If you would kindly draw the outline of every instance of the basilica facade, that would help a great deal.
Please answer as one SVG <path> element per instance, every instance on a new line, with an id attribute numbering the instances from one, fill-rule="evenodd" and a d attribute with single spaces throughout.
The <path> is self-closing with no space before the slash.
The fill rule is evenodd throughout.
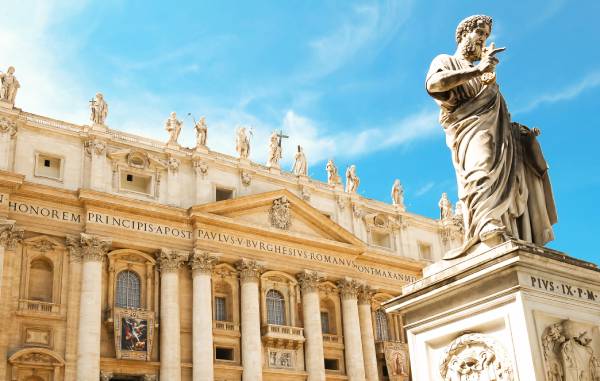
<path id="1" fill-rule="evenodd" d="M 74 124 L 23 111 L 10 102 L 0 101 L 0 368 L 0 380 L 20 381 L 97 380 L 225 381 L 294 380 L 340 380 L 361 381 L 408 380 L 410 371 L 401 312 L 386 314 L 380 303 L 399 295 L 402 286 L 420 278 L 423 267 L 441 258 L 444 252 L 461 244 L 460 224 L 420 216 L 406 211 L 402 202 L 386 203 L 359 196 L 355 167 L 348 176 L 351 185 L 344 188 L 332 169 L 327 183 L 306 176 L 306 165 L 291 173 L 270 162 L 268 166 L 253 162 L 242 136 L 237 157 L 210 151 L 210 128 L 201 127 L 198 147 L 185 148 L 176 141 L 182 124 L 173 117 L 167 123 L 168 143 L 131 135 L 103 125 L 106 111 L 94 107 L 89 125 Z M 256 142 L 253 151 L 268 143 Z"/>

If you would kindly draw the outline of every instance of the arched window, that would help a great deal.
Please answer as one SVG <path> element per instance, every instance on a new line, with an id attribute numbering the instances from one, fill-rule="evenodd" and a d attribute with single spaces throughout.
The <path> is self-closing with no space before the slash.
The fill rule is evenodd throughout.
<path id="1" fill-rule="evenodd" d="M 116 304 L 117 307 L 130 308 L 140 308 L 140 294 L 141 296 L 140 279 L 139 277 L 134 271 L 126 270 L 119 273 L 117 277 Z"/>
<path id="2" fill-rule="evenodd" d="M 44 259 L 40 258 L 32 261 L 30 265 L 28 292 L 28 299 L 46 302 L 52 302 L 53 294 L 53 268 L 51 263 Z"/>
<path id="3" fill-rule="evenodd" d="M 384 310 L 380 309 L 375 312 L 376 322 L 376 340 L 381 341 L 389 341 L 389 333 L 387 316 Z"/>
<path id="4" fill-rule="evenodd" d="M 283 295 L 279 292 L 275 290 L 269 290 L 266 295 L 267 309 L 267 320 L 268 324 L 285 325 L 285 303 Z"/>

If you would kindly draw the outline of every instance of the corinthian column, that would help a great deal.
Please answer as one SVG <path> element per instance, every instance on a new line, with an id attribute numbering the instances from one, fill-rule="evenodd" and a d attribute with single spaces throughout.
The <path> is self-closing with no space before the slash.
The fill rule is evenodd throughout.
<path id="1" fill-rule="evenodd" d="M 15 221 L 13 220 L 2 219 L 0 222 L 0 298 L 2 293 L 3 275 L 3 270 L 5 251 L 8 250 L 14 250 L 17 243 L 21 241 L 23 237 L 24 231 L 15 227 Z"/>
<path id="2" fill-rule="evenodd" d="M 161 273 L 160 330 L 160 380 L 181 381 L 180 329 L 179 285 L 179 270 L 182 265 L 188 258 L 189 253 L 173 250 L 161 249 L 158 254 L 159 269 Z"/>
<path id="3" fill-rule="evenodd" d="M 305 350 L 306 368 L 308 375 L 307 381 L 325 381 L 323 341 L 320 314 L 319 282 L 323 279 L 315 272 L 305 271 L 297 275 L 298 280 L 302 291 L 302 299 L 304 331 L 306 337 Z"/>
<path id="4" fill-rule="evenodd" d="M 378 372 L 373 329 L 371 307 L 373 292 L 367 285 L 360 288 L 358 296 L 358 305 L 361 337 L 364 360 L 365 372 L 367 381 L 379 381 Z"/>
<path id="5" fill-rule="evenodd" d="M 97 381 L 100 374 L 101 307 L 102 283 L 102 263 L 111 245 L 111 240 L 81 232 L 80 238 L 81 252 L 83 262 L 82 266 L 79 321 L 77 367 L 77 381 Z"/>
<path id="6" fill-rule="evenodd" d="M 214 377 L 213 362 L 212 303 L 211 292 L 211 274 L 217 257 L 212 256 L 207 252 L 195 249 L 190 261 L 193 275 L 193 351 L 193 381 L 213 381 Z"/>
<path id="7" fill-rule="evenodd" d="M 241 289 L 241 309 L 242 359 L 243 374 L 242 381 L 262 381 L 262 350 L 260 326 L 259 283 L 259 278 L 263 268 L 254 261 L 244 260 L 237 263 L 237 267 L 240 273 Z"/>
<path id="8" fill-rule="evenodd" d="M 347 376 L 349 381 L 365 381 L 365 375 L 362 344 L 357 301 L 357 297 L 359 286 L 356 281 L 350 279 L 346 279 L 338 282 L 338 287 L 340 291 L 342 302 L 343 327 L 346 367 Z"/>

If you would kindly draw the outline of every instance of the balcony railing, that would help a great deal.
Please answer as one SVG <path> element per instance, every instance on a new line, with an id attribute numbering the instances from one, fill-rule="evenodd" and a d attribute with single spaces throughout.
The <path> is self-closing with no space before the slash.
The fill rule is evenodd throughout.
<path id="1" fill-rule="evenodd" d="M 331 334 L 329 334 L 323 333 L 323 341 L 325 344 L 328 343 L 341 344 L 342 342 L 342 336 Z"/>
<path id="2" fill-rule="evenodd" d="M 262 327 L 261 332 L 264 342 L 270 346 L 295 349 L 301 346 L 305 340 L 303 332 L 303 328 L 297 327 L 278 325 L 269 324 Z"/>
<path id="3" fill-rule="evenodd" d="M 60 305 L 52 303 L 32 300 L 19 300 L 19 310 L 23 312 L 31 312 L 45 314 L 58 314 L 60 311 Z"/>
<path id="4" fill-rule="evenodd" d="M 231 332 L 239 332 L 239 325 L 232 322 L 224 321 L 213 321 L 213 329 L 215 330 Z"/>

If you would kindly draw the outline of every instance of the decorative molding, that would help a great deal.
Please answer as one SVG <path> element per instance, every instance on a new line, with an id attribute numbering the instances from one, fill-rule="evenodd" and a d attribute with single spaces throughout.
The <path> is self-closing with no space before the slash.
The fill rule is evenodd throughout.
<path id="1" fill-rule="evenodd" d="M 179 270 L 183 263 L 187 261 L 190 256 L 188 252 L 181 251 L 162 248 L 157 253 L 159 268 L 160 272 L 175 272 Z"/>
<path id="2" fill-rule="evenodd" d="M 317 292 L 319 289 L 321 283 L 325 278 L 316 272 L 306 270 L 296 275 L 298 282 L 303 293 Z"/>
<path id="3" fill-rule="evenodd" d="M 373 300 L 374 292 L 372 288 L 367 285 L 361 285 L 358 291 L 358 303 L 361 304 L 366 304 L 371 305 Z"/>
<path id="4" fill-rule="evenodd" d="M 113 374 L 114 373 L 110 372 L 101 371 L 100 374 L 100 381 L 108 381 L 112 380 Z"/>
<path id="5" fill-rule="evenodd" d="M 102 261 L 108 252 L 113 241 L 109 238 L 102 237 L 85 233 L 80 233 L 80 242 L 82 253 L 83 261 Z"/>
<path id="6" fill-rule="evenodd" d="M 0 133 L 5 134 L 3 133 L 8 133 L 11 139 L 15 137 L 18 129 L 17 124 L 16 122 L 12 120 L 5 117 L 0 117 Z"/>
<path id="7" fill-rule="evenodd" d="M 252 176 L 251 172 L 245 170 L 241 170 L 240 173 L 241 182 L 243 186 L 247 187 L 251 185 L 252 177 Z"/>
<path id="8" fill-rule="evenodd" d="M 106 143 L 100 140 L 95 139 L 91 139 L 84 142 L 85 153 L 89 156 L 91 156 L 93 152 L 97 155 L 100 155 L 105 151 L 106 147 Z"/>
<path id="9" fill-rule="evenodd" d="M 207 162 L 200 160 L 194 160 L 193 162 L 193 166 L 196 176 L 198 176 L 202 178 L 203 179 L 207 176 L 209 167 Z"/>
<path id="10" fill-rule="evenodd" d="M 69 253 L 69 257 L 70 261 L 75 262 L 81 262 L 83 254 L 81 246 L 81 240 L 79 236 L 66 235 L 66 246 Z"/>
<path id="11" fill-rule="evenodd" d="M 217 256 L 211 256 L 211 253 L 207 251 L 203 251 L 198 249 L 194 249 L 189 261 L 190 266 L 193 270 L 193 274 L 201 273 L 202 274 L 211 274 L 217 261 Z"/>
<path id="12" fill-rule="evenodd" d="M 342 299 L 357 299 L 358 294 L 360 286 L 360 284 L 352 279 L 347 278 L 336 282 L 341 295 Z"/>
<path id="13" fill-rule="evenodd" d="M 288 198 L 284 196 L 274 200 L 269 212 L 269 218 L 272 226 L 282 230 L 288 230 L 290 227 L 292 222 L 290 202 L 286 199 Z"/>
<path id="14" fill-rule="evenodd" d="M 0 221 L 0 246 L 2 246 L 9 250 L 14 250 L 18 242 L 19 243 L 22 242 L 24 234 L 24 229 L 15 227 L 15 220 L 10 220 L 4 219 Z"/>
<path id="15" fill-rule="evenodd" d="M 264 270 L 264 267 L 257 262 L 253 260 L 242 259 L 236 263 L 236 267 L 239 272 L 240 276 L 240 280 L 243 282 L 253 281 L 258 282 L 261 274 Z"/>
<path id="16" fill-rule="evenodd" d="M 344 210 L 347 202 L 347 200 L 345 197 L 337 195 L 336 200 L 338 206 L 340 210 Z"/>
<path id="17" fill-rule="evenodd" d="M 303 200 L 308 201 L 310 201 L 311 197 L 311 191 L 308 187 L 304 186 L 305 187 L 302 187 L 301 195 Z"/>
<path id="18" fill-rule="evenodd" d="M 480 333 L 465 333 L 450 343 L 445 349 L 443 353 L 439 368 L 442 379 L 446 380 L 463 379 L 467 379 L 475 381 L 494 380 L 512 381 L 514 379 L 511 365 L 504 349 L 501 344 L 491 337 Z"/>
<path id="19" fill-rule="evenodd" d="M 181 162 L 180 161 L 180 160 L 171 155 L 169 155 L 167 159 L 166 164 L 168 168 L 169 171 L 175 173 L 178 171 Z"/>

